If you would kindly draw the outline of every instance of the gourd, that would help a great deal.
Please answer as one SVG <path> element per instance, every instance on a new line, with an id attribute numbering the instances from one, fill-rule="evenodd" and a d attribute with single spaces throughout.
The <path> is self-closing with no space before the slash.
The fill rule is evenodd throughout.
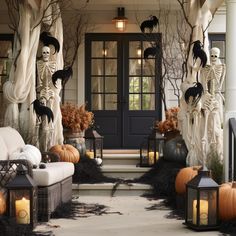
<path id="1" fill-rule="evenodd" d="M 185 143 L 181 136 L 174 137 L 176 138 L 171 139 L 165 143 L 163 152 L 164 154 L 164 159 L 169 161 L 173 161 L 185 163 L 188 152 L 187 148 L 186 147 Z"/>
<path id="2" fill-rule="evenodd" d="M 219 189 L 219 213 L 220 219 L 225 221 L 228 220 L 232 220 L 236 219 L 236 209 L 235 205 L 236 201 L 236 182 L 229 182 L 221 185 Z"/>
<path id="3" fill-rule="evenodd" d="M 191 167 L 186 167 L 181 169 L 178 173 L 175 180 L 175 189 L 178 194 L 184 194 L 186 191 L 186 183 L 187 183 L 194 177 L 198 174 L 198 170 L 202 167 L 198 166 L 195 166 Z"/>
<path id="4" fill-rule="evenodd" d="M 75 163 L 79 162 L 80 158 L 80 156 L 79 152 L 76 148 L 69 144 L 66 144 L 62 145 L 55 145 L 52 147 L 51 147 L 49 151 L 55 153 L 59 155 L 60 159 L 60 161 L 65 162 L 70 162 Z"/>
<path id="5" fill-rule="evenodd" d="M 5 213 L 6 209 L 6 200 L 3 193 L 1 191 L 0 193 L 0 215 L 3 215 Z"/>

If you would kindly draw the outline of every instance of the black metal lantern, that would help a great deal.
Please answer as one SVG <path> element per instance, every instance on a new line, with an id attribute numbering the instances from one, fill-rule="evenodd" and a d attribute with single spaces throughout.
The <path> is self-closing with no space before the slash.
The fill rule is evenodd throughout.
<path id="1" fill-rule="evenodd" d="M 140 150 L 140 166 L 142 167 L 146 167 L 151 166 L 155 164 L 159 158 L 163 157 L 163 150 L 165 137 L 159 132 L 158 132 L 157 128 L 154 127 L 152 130 L 151 134 L 147 137 L 141 145 Z"/>
<path id="2" fill-rule="evenodd" d="M 197 175 L 191 180 L 186 184 L 186 199 L 187 203 L 186 205 L 185 220 L 185 224 L 189 227 L 195 230 L 213 230 L 218 228 L 219 224 L 219 186 L 214 180 L 210 178 L 209 172 L 205 166 L 203 169 L 198 171 L 198 175 Z"/>
<path id="3" fill-rule="evenodd" d="M 102 159 L 103 157 L 103 136 L 100 135 L 94 128 L 93 126 L 85 131 L 85 137 L 86 154 L 91 158 L 98 158 Z"/>
<path id="4" fill-rule="evenodd" d="M 34 228 L 37 222 L 37 186 L 35 182 L 27 173 L 27 168 L 20 164 L 17 168 L 17 173 L 14 179 L 6 185 L 7 191 L 7 206 L 8 216 L 15 219 L 17 226 L 22 227 L 30 230 Z"/>

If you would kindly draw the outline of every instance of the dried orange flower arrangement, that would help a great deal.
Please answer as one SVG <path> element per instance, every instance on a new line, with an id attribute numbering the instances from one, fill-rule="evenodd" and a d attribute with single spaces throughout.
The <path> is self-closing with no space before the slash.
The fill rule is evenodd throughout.
<path id="1" fill-rule="evenodd" d="M 165 133 L 169 131 L 178 131 L 178 120 L 177 116 L 179 111 L 179 107 L 175 107 L 171 108 L 166 111 L 165 112 L 166 120 L 158 122 L 157 122 L 156 126 L 161 133 Z"/>
<path id="2" fill-rule="evenodd" d="M 86 104 L 84 104 L 79 107 L 76 105 L 69 103 L 67 103 L 61 106 L 62 120 L 63 127 L 66 128 L 70 129 L 74 132 L 81 132 L 87 129 L 91 125 L 93 124 L 94 115 L 93 113 L 86 110 Z"/>

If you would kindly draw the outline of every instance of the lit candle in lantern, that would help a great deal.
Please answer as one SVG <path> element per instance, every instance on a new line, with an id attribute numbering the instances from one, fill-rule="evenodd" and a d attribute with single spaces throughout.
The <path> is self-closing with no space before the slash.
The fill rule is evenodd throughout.
<path id="1" fill-rule="evenodd" d="M 149 164 L 154 164 L 155 163 L 154 158 L 155 153 L 153 152 L 149 152 L 148 155 L 149 160 Z M 157 151 L 156 153 L 156 161 L 157 161 L 159 157 L 159 153 Z"/>
<path id="2" fill-rule="evenodd" d="M 16 220 L 18 224 L 29 224 L 30 222 L 30 200 L 27 199 L 23 197 L 21 200 L 16 200 L 15 203 L 16 216 Z"/>
<path id="3" fill-rule="evenodd" d="M 207 225 L 208 223 L 208 201 L 206 200 L 200 200 L 200 205 L 199 209 L 200 215 L 199 213 L 200 219 L 200 225 Z M 193 203 L 193 224 L 197 224 L 197 200 L 194 200 Z"/>
<path id="4" fill-rule="evenodd" d="M 92 160 L 94 157 L 94 152 L 92 151 L 86 151 L 86 155 L 90 157 Z"/>

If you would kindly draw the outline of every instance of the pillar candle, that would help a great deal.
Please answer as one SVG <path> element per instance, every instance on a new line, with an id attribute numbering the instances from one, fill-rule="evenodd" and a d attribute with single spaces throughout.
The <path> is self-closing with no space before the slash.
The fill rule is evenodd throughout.
<path id="1" fill-rule="evenodd" d="M 92 151 L 86 151 L 86 155 L 90 157 L 92 160 L 94 157 L 94 152 Z"/>
<path id="2" fill-rule="evenodd" d="M 27 199 L 23 197 L 21 200 L 16 200 L 15 203 L 16 216 L 16 220 L 18 224 L 29 224 L 30 222 L 30 200 Z"/>
<path id="3" fill-rule="evenodd" d="M 154 152 L 149 152 L 148 155 L 149 160 L 149 164 L 154 164 L 155 163 L 154 158 Z M 159 153 L 157 151 L 156 153 L 156 161 L 157 161 L 159 157 Z"/>
<path id="4" fill-rule="evenodd" d="M 200 206 L 199 210 L 200 214 L 199 213 L 200 219 L 200 225 L 207 225 L 208 223 L 208 201 L 206 200 L 200 200 Z M 197 200 L 194 200 L 193 203 L 193 224 L 197 224 Z"/>

